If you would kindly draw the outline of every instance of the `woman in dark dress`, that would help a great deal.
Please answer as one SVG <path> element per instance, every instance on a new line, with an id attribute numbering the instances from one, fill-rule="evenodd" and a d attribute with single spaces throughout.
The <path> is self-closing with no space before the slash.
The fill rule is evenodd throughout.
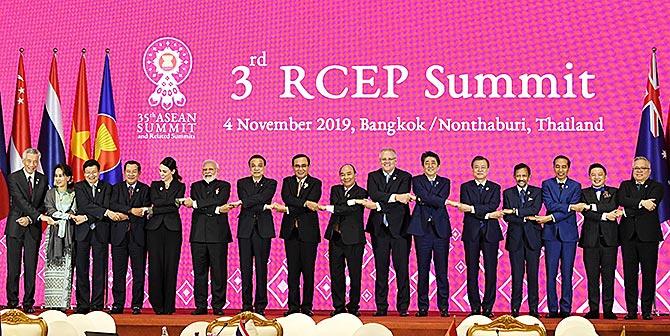
<path id="1" fill-rule="evenodd" d="M 179 209 L 185 193 L 185 187 L 177 170 L 176 161 L 170 157 L 165 157 L 159 167 L 160 181 L 152 181 L 150 189 L 150 197 L 152 205 L 151 216 L 145 228 L 147 233 L 149 300 L 156 314 L 171 314 L 175 312 L 175 300 L 178 269 L 180 258 L 182 239 L 182 226 Z"/>

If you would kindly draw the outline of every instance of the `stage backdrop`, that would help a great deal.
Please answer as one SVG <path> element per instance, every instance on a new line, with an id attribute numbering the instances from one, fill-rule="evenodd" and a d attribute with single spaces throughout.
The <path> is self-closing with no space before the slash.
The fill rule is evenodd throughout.
<path id="1" fill-rule="evenodd" d="M 171 2 L 103 1 L 4 2 L 1 6 L 0 86 L 7 139 L 10 134 L 19 47 L 25 48 L 25 67 L 33 146 L 37 141 L 53 47 L 59 48 L 57 58 L 67 153 L 69 145 L 77 73 L 82 47 L 87 49 L 86 57 L 92 134 L 95 128 L 105 51 L 110 48 L 111 74 L 122 161 L 133 159 L 143 163 L 142 181 L 158 180 L 158 165 L 163 156 L 174 156 L 187 185 L 199 180 L 202 160 L 216 159 L 221 167 L 219 177 L 233 183 L 232 200 L 237 200 L 235 181 L 249 174 L 247 160 L 253 154 L 263 154 L 268 160 L 267 176 L 280 180 L 292 173 L 290 156 L 304 152 L 312 158 L 310 173 L 324 182 L 322 203 L 328 202 L 330 186 L 339 182 L 338 169 L 343 163 L 353 163 L 359 172 L 357 182 L 365 187 L 367 172 L 379 169 L 378 150 L 390 146 L 398 151 L 398 166 L 415 174 L 421 174 L 420 153 L 433 149 L 443 157 L 440 174 L 452 179 L 451 199 L 458 200 L 458 185 L 472 178 L 470 159 L 479 154 L 491 159 L 490 178 L 506 188 L 514 185 L 512 166 L 525 161 L 533 170 L 531 183 L 537 185 L 553 175 L 551 158 L 560 153 L 572 158 L 571 177 L 588 186 L 587 167 L 597 161 L 607 166 L 610 186 L 629 177 L 646 87 L 651 48 L 658 47 L 660 83 L 670 80 L 669 7 L 662 2 L 614 4 L 609 1 L 574 2 L 538 1 L 451 2 L 395 1 L 366 4 L 356 1 L 298 3 L 294 1 L 260 2 L 175 1 Z M 453 231 L 449 256 L 450 310 L 468 311 L 463 245 L 461 241 L 462 215 L 450 209 Z M 273 239 L 269 267 L 269 310 L 287 307 L 287 269 L 282 239 Z M 193 275 L 188 238 L 192 211 L 182 208 L 184 240 L 177 289 L 177 307 L 193 307 Z M 315 284 L 315 309 L 331 309 L 327 241 L 319 244 Z M 511 289 L 509 258 L 501 243 L 495 311 L 509 311 Z M 663 243 L 658 274 L 657 306 L 662 312 L 670 310 L 670 249 Z M 241 308 L 241 282 L 236 241 L 230 244 L 227 309 Z M 367 243 L 364 256 L 362 310 L 374 310 L 374 264 L 371 245 Z M 574 268 L 574 311 L 583 312 L 587 307 L 585 274 L 580 249 Z M 616 279 L 616 312 L 624 312 L 622 268 L 620 258 Z M 413 250 L 410 265 L 411 308 L 416 309 L 417 266 Z M 544 260 L 540 274 L 540 309 L 546 310 Z M 39 262 L 37 304 L 43 303 L 43 261 Z M 230 213 L 232 232 L 237 232 L 237 209 Z M 395 277 L 391 276 L 390 304 L 395 304 Z M 5 263 L 5 239 L 0 240 L 0 260 Z M 320 214 L 321 230 L 325 230 L 329 215 Z M 172 95 L 153 95 L 158 89 L 170 88 Z M 546 75 L 538 95 L 535 81 Z M 435 296 L 435 282 L 431 275 L 431 299 Z M 300 87 L 290 83 L 304 75 Z M 7 270 L 3 267 L 0 276 L 4 285 Z M 669 233 L 668 224 L 663 225 L 664 237 Z M 278 231 L 281 216 L 274 216 Z"/>

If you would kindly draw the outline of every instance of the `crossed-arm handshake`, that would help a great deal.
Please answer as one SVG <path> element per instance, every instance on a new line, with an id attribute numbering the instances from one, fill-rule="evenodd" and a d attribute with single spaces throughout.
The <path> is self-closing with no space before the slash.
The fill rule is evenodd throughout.
<path id="1" fill-rule="evenodd" d="M 218 213 L 228 213 L 229 211 L 242 205 L 242 200 L 237 200 L 239 201 L 223 204 L 217 207 Z M 197 208 L 197 201 L 194 201 L 192 198 L 188 197 L 190 198 L 177 199 L 177 202 L 182 205 L 183 205 L 188 208 Z"/>
<path id="2" fill-rule="evenodd" d="M 369 199 L 352 199 L 348 201 L 348 205 L 363 205 L 366 209 L 376 210 L 380 208 L 379 204 Z M 303 205 L 307 208 L 312 211 L 332 211 L 332 205 L 328 205 L 320 204 L 316 202 L 307 200 Z M 393 196 L 396 202 L 407 204 L 411 202 L 416 201 L 416 196 L 409 193 L 404 193 L 402 194 L 394 194 Z M 284 205 L 276 202 L 274 203 L 265 205 L 264 208 L 265 209 L 271 210 L 279 212 L 286 213 L 289 209 Z"/>

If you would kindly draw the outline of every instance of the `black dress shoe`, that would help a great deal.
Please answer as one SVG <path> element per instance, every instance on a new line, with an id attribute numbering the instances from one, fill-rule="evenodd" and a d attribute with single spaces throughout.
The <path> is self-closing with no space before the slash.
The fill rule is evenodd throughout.
<path id="1" fill-rule="evenodd" d="M 415 313 L 416 318 L 417 317 L 424 317 L 428 316 L 428 311 L 426 310 L 420 310 Z"/>
<path id="2" fill-rule="evenodd" d="M 583 317 L 587 319 L 599 319 L 599 313 L 596 311 L 590 311 L 583 316 Z"/>
<path id="3" fill-rule="evenodd" d="M 356 310 L 348 310 L 348 313 L 358 317 L 362 316 L 361 315 L 361 314 L 358 309 L 354 309 Z"/>
<path id="4" fill-rule="evenodd" d="M 408 311 L 399 311 L 399 316 L 401 317 L 405 317 L 409 316 L 409 315 Z"/>
<path id="5" fill-rule="evenodd" d="M 653 319 L 651 314 L 647 313 L 643 314 L 642 315 L 642 319 L 645 320 L 651 320 Z"/>
<path id="6" fill-rule="evenodd" d="M 440 316 L 443 317 L 448 317 L 450 316 L 448 310 L 449 309 L 445 309 L 440 311 Z"/>
<path id="7" fill-rule="evenodd" d="M 513 310 L 512 309 L 511 314 L 514 317 L 518 317 L 519 315 L 519 311 L 517 310 Z"/>
<path id="8" fill-rule="evenodd" d="M 533 312 L 529 312 L 529 315 L 539 319 L 540 317 L 539 313 L 536 311 L 531 311 Z"/>
<path id="9" fill-rule="evenodd" d="M 285 317 L 295 313 L 300 313 L 300 311 L 296 309 L 290 309 L 288 310 L 283 314 Z"/>
<path id="10" fill-rule="evenodd" d="M 103 307 L 99 306 L 91 306 L 90 311 L 103 311 Z"/>
<path id="11" fill-rule="evenodd" d="M 27 314 L 32 314 L 36 311 L 35 310 L 33 306 L 24 306 L 23 308 L 23 312 Z"/>
<path id="12" fill-rule="evenodd" d="M 260 310 L 256 310 L 255 313 L 261 315 L 261 316 L 265 316 L 265 313 L 263 309 L 258 309 Z"/>
<path id="13" fill-rule="evenodd" d="M 16 303 L 7 303 L 6 308 L 7 309 L 14 309 L 18 308 L 18 304 Z"/>
<path id="14" fill-rule="evenodd" d="M 82 307 L 78 307 L 74 312 L 77 314 L 86 314 L 90 312 L 90 309 L 88 308 Z"/>
<path id="15" fill-rule="evenodd" d="M 198 307 L 190 313 L 192 314 L 190 315 L 206 315 L 208 311 L 207 312 L 207 308 L 202 307 Z"/>
<path id="16" fill-rule="evenodd" d="M 638 314 L 627 313 L 629 314 L 625 315 L 624 319 L 627 320 L 636 320 L 638 318 L 637 315 Z"/>
<path id="17" fill-rule="evenodd" d="M 603 317 L 604 319 L 613 320 L 617 320 L 617 315 L 611 312 L 604 312 Z"/>
<path id="18" fill-rule="evenodd" d="M 493 311 L 483 311 L 482 315 L 487 317 L 489 318 L 491 318 L 495 315 L 491 312 Z"/>
<path id="19" fill-rule="evenodd" d="M 556 312 L 549 312 L 546 316 L 546 318 L 558 318 L 560 317 L 558 313 Z"/>
<path id="20" fill-rule="evenodd" d="M 385 310 L 378 310 L 372 315 L 376 317 L 387 316 L 387 311 Z"/>
<path id="21" fill-rule="evenodd" d="M 213 313 L 214 315 L 223 316 L 225 312 L 224 312 L 223 308 L 213 308 Z"/>
<path id="22" fill-rule="evenodd" d="M 123 312 L 123 308 L 121 307 L 116 307 L 114 306 L 110 309 L 109 314 L 122 314 Z"/>
<path id="23" fill-rule="evenodd" d="M 336 309 L 330 313 L 331 318 L 332 317 L 335 316 L 339 314 L 346 313 L 346 310 L 342 308 L 343 309 Z"/>
<path id="24" fill-rule="evenodd" d="M 571 314 L 568 312 L 559 312 L 559 317 L 562 318 L 566 318 L 570 316 Z"/>
<path id="25" fill-rule="evenodd" d="M 301 309 L 301 313 L 310 317 L 312 317 L 314 314 L 312 310 L 310 309 Z"/>
<path id="26" fill-rule="evenodd" d="M 240 312 L 240 313 L 249 312 L 254 312 L 254 309 L 251 307 L 243 307 Z"/>
<path id="27" fill-rule="evenodd" d="M 474 310 L 476 311 L 471 311 L 468 315 L 468 316 L 481 315 L 481 311 Z"/>
<path id="28" fill-rule="evenodd" d="M 135 315 L 141 314 L 141 307 L 135 306 L 136 307 L 132 307 L 132 314 Z"/>

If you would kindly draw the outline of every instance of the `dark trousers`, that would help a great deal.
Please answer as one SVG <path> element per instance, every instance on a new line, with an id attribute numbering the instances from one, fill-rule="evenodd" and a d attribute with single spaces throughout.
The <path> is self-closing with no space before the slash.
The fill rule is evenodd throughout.
<path id="1" fill-rule="evenodd" d="M 162 225 L 156 230 L 147 232 L 148 268 L 149 300 L 155 312 L 169 314 L 175 312 L 175 303 L 177 276 L 181 250 L 182 238 L 181 232 L 169 231 Z"/>
<path id="2" fill-rule="evenodd" d="M 146 250 L 144 246 L 137 243 L 131 236 L 131 232 L 127 232 L 122 242 L 118 245 L 112 245 L 112 259 L 113 281 L 112 291 L 114 303 L 113 307 L 124 308 L 126 300 L 126 280 L 128 264 L 128 260 L 130 259 L 132 279 L 132 294 L 131 307 L 142 307 L 144 299 L 144 287 L 146 267 Z"/>
<path id="3" fill-rule="evenodd" d="M 345 263 L 349 273 L 350 281 L 349 304 L 346 305 L 349 312 L 355 312 L 359 310 L 361 287 L 362 260 L 365 243 L 350 245 L 344 244 L 339 233 L 334 232 L 329 243 L 329 266 L 331 277 L 331 290 L 333 306 L 336 310 L 343 310 L 345 306 L 346 290 Z"/>
<path id="4" fill-rule="evenodd" d="M 599 312 L 600 296 L 600 290 L 602 285 L 602 296 L 603 312 L 612 313 L 614 298 L 614 279 L 617 261 L 617 256 L 618 248 L 615 246 L 611 247 L 603 246 L 599 241 L 599 246 L 591 248 L 583 248 L 583 260 L 587 278 L 588 288 L 588 298 L 589 308 L 591 312 Z"/>
<path id="5" fill-rule="evenodd" d="M 404 237 L 395 238 L 391 236 L 389 232 L 386 230 L 371 236 L 375 263 L 376 280 L 375 278 L 375 302 L 378 311 L 388 311 L 388 282 L 390 267 L 390 259 L 393 258 L 393 265 L 396 275 L 397 294 L 396 307 L 399 312 L 407 311 L 409 306 L 409 272 L 408 268 L 409 258 L 409 253 L 411 246 L 411 239 Z"/>
<path id="6" fill-rule="evenodd" d="M 105 290 L 107 286 L 107 281 L 109 250 L 109 244 L 98 241 L 95 229 L 89 231 L 85 239 L 75 243 L 76 275 L 76 290 L 77 308 L 86 309 L 103 309 Z M 92 263 L 92 278 L 89 277 L 89 270 Z"/>
<path id="7" fill-rule="evenodd" d="M 659 242 L 641 242 L 636 239 L 623 241 L 621 247 L 624 272 L 624 280 L 626 307 L 628 314 L 637 314 L 638 308 L 637 302 L 639 290 L 638 289 L 638 273 L 641 269 L 642 276 L 641 309 L 642 314 L 651 314 L 653 303 L 655 299 L 656 287 L 656 275 L 658 260 Z"/>
<path id="8" fill-rule="evenodd" d="M 255 307 L 255 311 L 264 311 L 268 303 L 267 286 L 268 263 L 271 247 L 271 238 L 262 238 L 258 233 L 255 227 L 250 238 L 238 238 L 241 276 L 242 280 L 242 311 L 252 311 Z M 256 284 L 255 301 L 253 298 L 253 292 L 254 286 L 252 280 L 254 267 L 256 277 L 255 286 Z"/>
<path id="9" fill-rule="evenodd" d="M 552 241 L 544 240 L 545 250 L 545 258 L 547 289 L 547 304 L 549 312 L 555 313 L 559 311 L 563 313 L 570 313 L 572 306 L 573 289 L 572 278 L 577 242 L 563 242 L 556 240 Z M 558 274 L 559 262 L 561 273 L 561 290 L 560 307 L 556 287 Z"/>
<path id="10" fill-rule="evenodd" d="M 24 294 L 22 306 L 27 307 L 32 307 L 34 302 L 36 271 L 38 259 L 38 249 L 40 242 L 35 240 L 30 234 L 26 233 L 20 238 L 6 236 L 7 250 L 7 278 L 6 289 L 8 305 L 17 307 L 19 299 L 19 280 L 21 272 L 21 263 L 24 267 Z"/>
<path id="11" fill-rule="evenodd" d="M 477 241 L 464 241 L 465 254 L 467 273 L 467 294 L 472 313 L 488 312 L 492 311 L 495 302 L 497 286 L 497 257 L 499 242 L 486 242 L 483 232 Z M 483 299 L 479 295 L 479 269 L 480 251 L 483 256 L 485 275 L 485 287 Z"/>
<path id="12" fill-rule="evenodd" d="M 217 243 L 205 243 L 191 242 L 191 249 L 194 277 L 194 292 L 195 304 L 197 308 L 207 308 L 208 286 L 208 275 L 211 275 L 211 292 L 212 296 L 211 303 L 212 308 L 217 309 L 222 309 L 226 302 L 228 243 L 223 242 Z"/>
<path id="13" fill-rule="evenodd" d="M 429 310 L 429 283 L 430 265 L 432 260 L 434 265 L 437 284 L 437 296 L 438 300 L 437 304 L 439 311 L 448 311 L 449 305 L 448 260 L 449 246 L 449 238 L 441 238 L 436 235 L 433 228 L 431 227 L 423 232 L 425 232 L 423 236 L 414 236 L 415 242 L 418 271 L 417 305 L 419 310 Z"/>
<path id="14" fill-rule="evenodd" d="M 532 250 L 524 243 L 522 247 L 515 251 L 509 251 L 512 281 L 511 311 L 519 312 L 522 300 L 522 295 L 524 272 L 527 279 L 528 303 L 529 313 L 538 313 L 538 307 L 539 298 L 538 289 L 539 287 L 538 282 L 539 262 L 541 249 Z"/>
<path id="15" fill-rule="evenodd" d="M 318 244 L 314 242 L 306 242 L 299 239 L 297 229 L 294 229 L 290 237 L 285 240 L 285 247 L 287 259 L 288 277 L 288 291 L 289 289 L 288 304 L 289 310 L 306 309 L 311 310 L 313 305 L 314 281 L 314 275 L 317 247 Z M 302 304 L 300 300 L 300 278 L 302 274 L 303 290 Z"/>

